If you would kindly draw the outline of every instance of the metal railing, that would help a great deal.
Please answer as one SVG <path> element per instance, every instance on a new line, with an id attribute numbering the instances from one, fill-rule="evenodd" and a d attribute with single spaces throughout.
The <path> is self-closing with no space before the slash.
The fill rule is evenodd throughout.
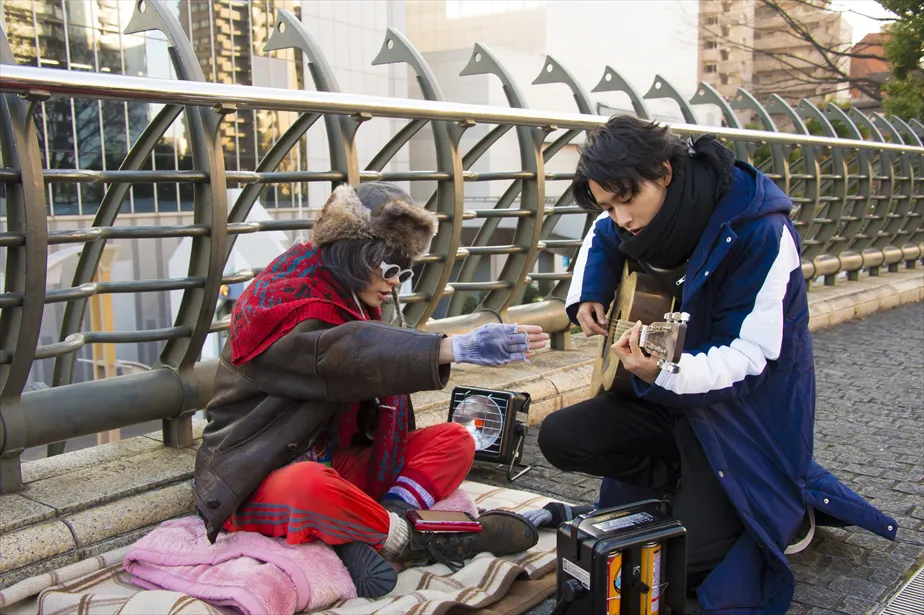
<path id="1" fill-rule="evenodd" d="M 49 453 L 61 452 L 63 440 L 162 419 L 166 446 L 186 446 L 192 442 L 191 416 L 209 400 L 216 362 L 198 360 L 208 333 L 228 328 L 228 320 L 214 321 L 221 285 L 249 281 L 256 271 L 223 272 L 237 235 L 273 230 L 311 229 L 312 218 L 247 222 L 247 217 L 262 186 L 291 182 L 429 181 L 437 184 L 425 206 L 438 215 L 439 229 L 411 293 L 402 297 L 406 321 L 424 330 L 453 332 L 500 320 L 539 324 L 554 334 L 553 345 L 565 345 L 569 326 L 563 307 L 571 272 L 535 271 L 540 253 L 553 252 L 575 258 L 581 238 L 555 232 L 565 216 L 578 216 L 585 234 L 593 219 L 572 204 L 570 188 L 551 204 L 546 197 L 547 182 L 569 182 L 572 174 L 546 172 L 547 162 L 586 131 L 602 124 L 588 93 L 559 62 L 548 56 L 534 84 L 561 84 L 572 90 L 578 114 L 527 110 L 515 80 L 486 47 L 477 44 L 463 75 L 494 74 L 504 86 L 510 108 L 443 102 L 440 87 L 420 53 L 398 32 L 390 29 L 375 64 L 406 63 L 415 71 L 425 101 L 340 94 L 320 48 L 294 16 L 281 10 L 267 49 L 298 48 L 310 63 L 315 92 L 205 83 L 190 43 L 172 14 L 156 2 L 147 2 L 148 11 L 132 15 L 132 31 L 159 30 L 170 42 L 177 81 L 17 66 L 4 36 L 0 43 L 0 153 L 6 165 L 0 171 L 7 197 L 6 231 L 0 233 L 0 246 L 6 250 L 6 281 L 0 300 L 0 490 L 7 493 L 21 487 L 20 452 L 29 447 L 49 445 Z M 840 273 L 855 280 L 863 269 L 876 276 L 882 268 L 913 267 L 924 251 L 924 152 L 921 123 L 827 105 L 822 109 L 804 100 L 795 109 L 777 95 L 763 105 L 743 89 L 729 102 L 704 83 L 689 102 L 660 76 L 642 98 L 611 68 L 607 66 L 595 92 L 626 92 L 638 117 L 649 118 L 645 99 L 670 98 L 678 103 L 687 123 L 670 126 L 678 135 L 716 133 L 744 159 L 758 166 L 792 196 L 795 206 L 792 216 L 801 236 L 805 279 L 833 284 Z M 116 171 L 43 169 L 32 115 L 38 103 L 51 97 L 157 103 L 163 104 Z M 192 238 L 189 273 L 183 278 L 93 282 L 108 239 Z M 96 295 L 182 290 L 182 301 L 173 327 L 140 331 L 81 331 L 88 300 Z M 221 124 L 243 109 L 290 111 L 299 115 L 252 171 L 225 171 L 219 135 Z M 177 226 L 114 226 L 123 201 L 133 183 L 194 185 L 193 224 Z M 76 352 L 85 345 L 130 343 L 164 341 L 158 363 L 150 370 L 89 382 L 73 383 Z M 91 226 L 74 230 L 48 231 L 47 183 L 103 183 L 107 187 Z M 281 160 L 314 124 L 324 119 L 332 168 L 325 171 L 278 171 Z M 141 170 L 157 142 L 182 114 L 187 128 L 194 170 Z M 432 129 L 436 169 L 387 172 L 383 169 L 427 123 Z M 409 120 L 362 170 L 356 153 L 363 123 L 377 116 Z M 70 287 L 45 290 L 49 245 L 84 244 Z M 473 173 L 472 166 L 512 127 L 519 146 L 520 168 L 504 172 Z M 465 209 L 466 183 L 509 180 L 508 190 L 487 209 Z M 52 303 L 66 304 L 57 343 L 39 345 L 44 307 Z M 34 360 L 54 359 L 52 386 L 24 392 Z M 696 126 L 691 104 L 718 105 L 727 128 Z M 506 257 L 497 279 L 475 281 L 479 260 L 492 254 Z M 522 303 L 524 288 L 537 280 L 553 284 L 543 301 Z M 465 152 L 462 134 L 476 124 L 494 127 Z M 742 129 L 735 111 L 756 113 L 765 130 Z M 482 221 L 469 245 L 462 243 L 464 221 Z M 513 222 L 509 238 L 497 245 L 498 227 L 505 218 Z M 481 300 L 476 310 L 466 315 L 463 303 L 476 292 Z M 228 184 L 246 185 L 234 203 L 228 203 Z M 448 305 L 446 318 L 432 319 L 440 303 Z M 810 135 L 807 123 L 821 127 L 822 135 Z M 846 129 L 851 139 L 837 138 L 836 126 Z M 776 128 L 781 118 L 788 131 Z"/>

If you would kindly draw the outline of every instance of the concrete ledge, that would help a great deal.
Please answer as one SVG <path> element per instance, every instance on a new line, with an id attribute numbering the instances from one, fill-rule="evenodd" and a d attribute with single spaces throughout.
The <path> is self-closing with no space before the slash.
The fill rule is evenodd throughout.
<path id="1" fill-rule="evenodd" d="M 845 281 L 835 286 L 815 286 L 809 294 L 810 316 L 810 330 L 815 331 L 857 318 L 862 318 L 878 311 L 895 307 L 907 303 L 924 300 L 924 271 L 917 269 L 907 269 L 902 271 L 873 277 L 863 275 L 859 280 L 850 282 Z"/>
<path id="2" fill-rule="evenodd" d="M 23 467 L 24 489 L 18 493 L 0 496 L 0 589 L 29 577 L 133 542 L 164 520 L 193 513 L 194 508 L 190 484 L 195 453 L 205 421 L 194 422 L 195 444 L 187 449 L 164 448 L 160 432 L 26 463 Z M 540 423 L 549 413 L 585 399 L 598 341 L 574 334 L 569 351 L 543 351 L 528 365 L 492 369 L 466 365 L 455 367 L 447 390 L 416 394 L 412 398 L 419 427 L 445 422 L 451 389 L 457 385 L 469 385 L 529 392 L 533 400 L 529 418 L 531 426 Z M 809 293 L 810 327 L 813 331 L 906 303 L 924 300 L 924 270 L 906 270 L 829 287 L 816 287 Z"/>

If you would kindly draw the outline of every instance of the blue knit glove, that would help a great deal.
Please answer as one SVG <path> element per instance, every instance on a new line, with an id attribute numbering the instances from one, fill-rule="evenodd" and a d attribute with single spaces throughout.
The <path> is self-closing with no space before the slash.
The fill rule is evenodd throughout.
<path id="1" fill-rule="evenodd" d="M 486 366 L 495 366 L 517 361 L 525 361 L 525 354 L 529 349 L 528 335 L 524 333 L 517 333 L 517 324 L 507 324 L 494 323 L 484 325 L 466 334 L 456 335 L 451 338 L 453 351 L 454 363 L 469 363 Z"/>

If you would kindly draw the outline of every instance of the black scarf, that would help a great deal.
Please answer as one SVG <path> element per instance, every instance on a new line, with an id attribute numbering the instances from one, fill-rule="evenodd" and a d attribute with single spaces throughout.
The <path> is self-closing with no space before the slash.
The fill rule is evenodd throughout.
<path id="1" fill-rule="evenodd" d="M 619 228 L 620 250 L 631 259 L 666 269 L 678 267 L 690 257 L 706 227 L 716 204 L 728 189 L 735 157 L 731 150 L 720 143 L 714 134 L 708 134 L 693 140 L 690 145 L 690 156 L 672 167 L 673 176 L 662 207 L 652 220 L 637 236 Z"/>

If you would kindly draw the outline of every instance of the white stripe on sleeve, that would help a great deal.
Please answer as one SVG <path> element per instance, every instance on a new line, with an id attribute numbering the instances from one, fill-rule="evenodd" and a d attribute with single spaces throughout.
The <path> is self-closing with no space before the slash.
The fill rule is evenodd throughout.
<path id="1" fill-rule="evenodd" d="M 656 381 L 657 385 L 676 394 L 701 394 L 730 387 L 750 376 L 758 375 L 765 369 L 768 361 L 778 359 L 781 351 L 784 324 L 783 303 L 792 272 L 801 267 L 801 258 L 790 229 L 784 226 L 780 242 L 780 248 L 755 299 L 753 309 L 743 320 L 738 337 L 729 344 L 710 348 L 707 353 L 694 355 L 683 353 L 679 362 L 680 372 L 676 374 L 661 372 Z"/>

